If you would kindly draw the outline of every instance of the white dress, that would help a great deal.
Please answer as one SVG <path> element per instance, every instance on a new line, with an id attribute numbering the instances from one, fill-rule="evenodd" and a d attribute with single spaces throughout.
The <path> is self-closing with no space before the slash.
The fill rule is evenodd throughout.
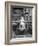
<path id="1" fill-rule="evenodd" d="M 24 21 L 25 21 L 23 17 L 21 17 L 20 22 L 20 23 L 19 27 L 22 32 L 25 28 L 25 24 Z M 21 28 L 21 26 L 22 26 L 22 27 Z"/>

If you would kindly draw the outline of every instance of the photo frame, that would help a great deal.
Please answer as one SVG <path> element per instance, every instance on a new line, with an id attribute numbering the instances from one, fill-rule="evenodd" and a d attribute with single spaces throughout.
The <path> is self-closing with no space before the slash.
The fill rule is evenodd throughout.
<path id="1" fill-rule="evenodd" d="M 30 3 L 16 2 L 11 2 L 7 1 L 6 3 L 5 1 L 5 44 L 10 44 L 8 45 L 13 44 L 27 43 L 32 43 L 37 42 L 37 4 L 35 3 Z"/>

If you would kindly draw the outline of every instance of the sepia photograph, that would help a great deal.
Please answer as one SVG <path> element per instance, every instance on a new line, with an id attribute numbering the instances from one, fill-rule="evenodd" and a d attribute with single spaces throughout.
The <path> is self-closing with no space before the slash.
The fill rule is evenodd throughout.
<path id="1" fill-rule="evenodd" d="M 12 29 L 11 30 L 12 34 L 11 34 L 13 38 L 19 38 L 23 37 L 21 38 L 26 37 L 32 37 L 32 8 L 28 7 L 21 8 L 23 7 L 20 8 L 20 6 L 18 7 L 14 7 L 14 9 L 12 5 L 11 8 L 11 25 Z"/>

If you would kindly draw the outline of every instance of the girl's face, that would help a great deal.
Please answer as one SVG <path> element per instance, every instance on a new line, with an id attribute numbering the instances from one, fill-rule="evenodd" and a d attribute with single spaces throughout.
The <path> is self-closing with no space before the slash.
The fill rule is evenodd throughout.
<path id="1" fill-rule="evenodd" d="M 24 17 L 21 17 L 20 20 L 24 20 Z"/>

